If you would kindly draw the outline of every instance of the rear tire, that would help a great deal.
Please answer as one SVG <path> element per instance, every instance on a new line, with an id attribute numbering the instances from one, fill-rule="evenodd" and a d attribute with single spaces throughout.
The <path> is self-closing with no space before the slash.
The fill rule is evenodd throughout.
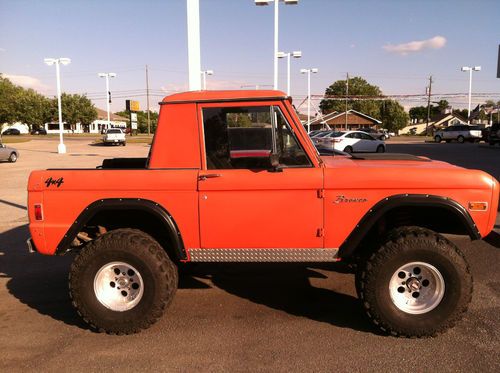
<path id="1" fill-rule="evenodd" d="M 15 163 L 16 162 L 18 157 L 17 158 L 17 154 L 13 152 L 13 153 L 10 154 L 8 161 L 12 163 Z"/>
<path id="2" fill-rule="evenodd" d="M 69 278 L 70 295 L 74 306 L 87 324 L 97 331 L 112 334 L 133 334 L 149 327 L 159 319 L 173 299 L 178 283 L 178 275 L 177 268 L 160 245 L 149 235 L 141 231 L 133 229 L 118 229 L 109 232 L 88 244 L 75 259 L 71 267 Z"/>
<path id="3" fill-rule="evenodd" d="M 434 137 L 435 142 L 440 143 L 442 140 L 441 136 L 437 135 Z"/>
<path id="4" fill-rule="evenodd" d="M 366 312 L 371 321 L 382 330 L 395 336 L 410 337 L 434 336 L 452 327 L 462 316 L 471 300 L 473 283 L 468 265 L 463 255 L 455 245 L 442 236 L 430 230 L 418 227 L 401 227 L 392 231 L 385 242 L 361 267 L 357 274 L 356 285 L 359 297 L 362 301 Z"/>
<path id="5" fill-rule="evenodd" d="M 457 141 L 460 143 L 464 143 L 465 142 L 465 138 L 464 137 L 460 135 L 460 136 L 457 137 Z"/>
<path id="6" fill-rule="evenodd" d="M 349 154 L 353 152 L 353 148 L 351 146 L 347 146 L 343 151 L 346 153 L 350 153 Z"/>
<path id="7" fill-rule="evenodd" d="M 383 145 L 379 145 L 376 150 L 377 153 L 384 153 L 385 151 L 385 147 Z"/>

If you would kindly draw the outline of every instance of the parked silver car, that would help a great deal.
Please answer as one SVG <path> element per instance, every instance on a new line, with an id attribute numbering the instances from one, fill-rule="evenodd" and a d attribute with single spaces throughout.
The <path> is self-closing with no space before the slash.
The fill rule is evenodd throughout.
<path id="1" fill-rule="evenodd" d="M 457 125 L 453 125 L 448 127 L 443 130 L 440 130 L 435 133 L 434 140 L 439 143 L 443 140 L 450 143 L 453 139 L 460 143 L 464 143 L 466 141 L 480 141 L 482 137 L 482 133 L 480 127 L 466 124 L 459 124 Z"/>
<path id="2" fill-rule="evenodd" d="M 8 147 L 0 142 L 0 161 L 3 161 L 16 162 L 19 156 L 19 152 L 15 149 L 10 147 Z"/>

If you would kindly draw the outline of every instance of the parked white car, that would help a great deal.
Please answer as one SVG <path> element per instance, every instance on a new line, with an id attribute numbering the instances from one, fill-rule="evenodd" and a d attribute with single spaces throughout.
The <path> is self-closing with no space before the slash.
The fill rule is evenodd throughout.
<path id="1" fill-rule="evenodd" d="M 326 136 L 322 137 L 316 137 L 312 139 L 314 144 L 319 150 L 323 149 L 330 150 L 339 150 L 347 153 L 358 152 L 377 152 L 381 153 L 385 152 L 385 145 L 384 141 L 377 139 L 366 133 L 361 131 L 348 131 L 346 132 L 332 132 Z"/>
<path id="2" fill-rule="evenodd" d="M 463 143 L 466 141 L 480 141 L 482 137 L 482 133 L 481 129 L 477 126 L 470 125 L 464 124 L 458 124 L 447 127 L 443 130 L 437 131 L 434 136 L 434 141 L 440 143 L 443 139 L 447 142 L 454 140 L 458 141 L 459 143 Z"/>
<path id="3" fill-rule="evenodd" d="M 110 144 L 120 144 L 124 146 L 126 145 L 126 141 L 125 134 L 121 129 L 117 128 L 112 128 L 107 130 L 103 137 L 103 142 L 105 145 Z"/>

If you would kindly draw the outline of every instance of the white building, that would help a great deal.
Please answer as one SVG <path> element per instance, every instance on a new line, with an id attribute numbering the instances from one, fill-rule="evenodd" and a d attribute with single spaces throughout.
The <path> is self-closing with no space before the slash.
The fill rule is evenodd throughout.
<path id="1" fill-rule="evenodd" d="M 26 124 L 19 122 L 15 122 L 17 123 L 10 124 L 6 123 L 1 126 L 0 127 L 0 132 L 3 132 L 4 130 L 11 129 L 15 129 L 19 130 L 21 134 L 29 134 L 29 126 Z"/>
<path id="2" fill-rule="evenodd" d="M 112 113 L 110 115 L 110 122 L 108 126 L 107 117 L 107 111 L 97 108 L 98 118 L 88 125 L 84 124 L 78 123 L 71 125 L 64 122 L 63 124 L 64 128 L 63 133 L 100 133 L 105 130 L 109 128 L 120 128 L 124 131 L 127 127 L 128 118 L 123 117 Z M 59 133 L 59 122 L 51 122 L 49 123 L 45 123 L 44 127 L 48 133 Z"/>

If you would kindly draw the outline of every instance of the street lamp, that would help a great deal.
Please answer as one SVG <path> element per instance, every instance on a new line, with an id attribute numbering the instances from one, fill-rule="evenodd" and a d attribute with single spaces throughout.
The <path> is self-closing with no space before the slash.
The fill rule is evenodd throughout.
<path id="1" fill-rule="evenodd" d="M 274 79 L 273 86 L 276 91 L 278 88 L 278 45 L 279 15 L 278 17 L 279 9 L 279 3 L 280 1 L 285 3 L 285 5 L 294 5 L 298 4 L 298 0 L 255 0 L 255 5 L 260 6 L 267 6 L 272 1 L 274 1 L 274 50 L 273 54 L 274 72 Z"/>
<path id="2" fill-rule="evenodd" d="M 59 129 L 60 137 L 60 142 L 58 146 L 58 154 L 62 154 L 66 153 L 66 148 L 63 142 L 63 127 L 62 118 L 61 95 L 60 72 L 59 64 L 67 65 L 72 61 L 68 58 L 45 58 L 43 62 L 49 66 L 56 65 L 56 76 L 57 86 L 58 108 Z"/>
<path id="3" fill-rule="evenodd" d="M 214 71 L 212 70 L 202 70 L 201 72 L 203 80 L 203 90 L 205 90 L 207 89 L 206 80 L 206 76 L 209 75 L 213 75 L 214 73 Z"/>
<path id="4" fill-rule="evenodd" d="M 111 91 L 110 93 L 109 83 L 109 78 L 113 78 L 117 76 L 117 74 L 115 73 L 98 73 L 98 76 L 102 78 L 106 78 L 106 92 L 107 110 L 107 114 L 108 130 L 111 126 L 110 115 Z"/>
<path id="5" fill-rule="evenodd" d="M 278 52 L 278 58 L 283 58 L 287 57 L 287 95 L 289 96 L 291 95 L 290 84 L 290 61 L 291 57 L 297 58 L 301 58 L 302 56 L 302 52 L 300 51 L 295 51 L 291 52 Z"/>
<path id="6" fill-rule="evenodd" d="M 471 104 L 471 100 L 472 80 L 472 72 L 475 71 L 479 71 L 481 70 L 481 66 L 475 66 L 473 67 L 465 66 L 461 68 L 461 71 L 465 72 L 469 71 L 469 86 L 468 105 L 468 124 L 470 124 L 470 118 Z"/>
<path id="7" fill-rule="evenodd" d="M 307 95 L 308 101 L 307 105 L 308 111 L 308 122 L 307 120 L 308 134 L 310 131 L 310 114 L 311 100 L 310 83 L 310 79 L 311 73 L 318 73 L 318 69 L 316 68 L 310 68 L 308 69 L 302 69 L 299 71 L 303 74 L 307 74 L 308 76 L 308 97 Z"/>

